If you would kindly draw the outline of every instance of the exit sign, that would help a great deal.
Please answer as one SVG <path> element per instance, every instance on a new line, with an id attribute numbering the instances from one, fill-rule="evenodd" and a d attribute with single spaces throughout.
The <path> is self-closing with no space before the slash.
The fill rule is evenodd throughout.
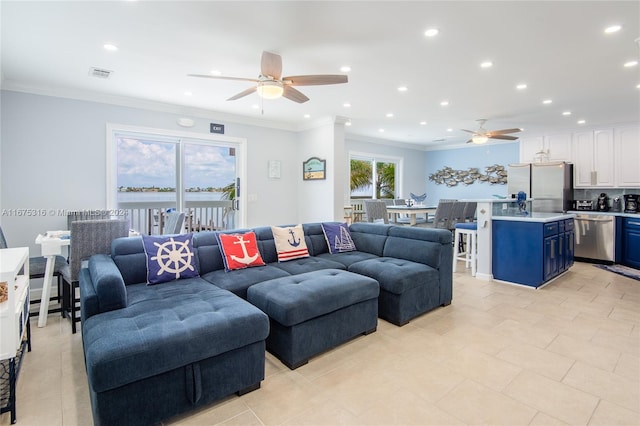
<path id="1" fill-rule="evenodd" d="M 210 123 L 210 133 L 224 134 L 224 125 L 222 124 Z"/>

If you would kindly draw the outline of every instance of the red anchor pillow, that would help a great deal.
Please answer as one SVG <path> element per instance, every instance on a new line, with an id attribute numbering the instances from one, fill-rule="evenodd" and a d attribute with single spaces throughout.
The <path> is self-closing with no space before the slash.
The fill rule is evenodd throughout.
<path id="1" fill-rule="evenodd" d="M 306 243 L 303 229 L 301 224 L 291 227 L 271 227 L 274 238 L 278 259 L 279 262 L 309 257 L 309 252 Z"/>
<path id="2" fill-rule="evenodd" d="M 254 232 L 250 231 L 242 234 L 227 234 L 221 233 L 217 234 L 219 245 L 225 266 L 226 271 L 242 269 L 249 267 L 265 265 L 258 249 L 256 236 Z"/>

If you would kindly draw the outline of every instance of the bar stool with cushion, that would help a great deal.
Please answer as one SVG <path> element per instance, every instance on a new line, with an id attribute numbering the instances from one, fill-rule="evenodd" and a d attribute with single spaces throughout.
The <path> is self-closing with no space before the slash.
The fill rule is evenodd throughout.
<path id="1" fill-rule="evenodd" d="M 458 261 L 461 260 L 465 261 L 465 267 L 468 268 L 471 266 L 472 276 L 476 276 L 477 260 L 477 222 L 464 222 L 455 224 L 454 250 L 453 263 L 453 272 L 456 272 L 456 266 Z"/>

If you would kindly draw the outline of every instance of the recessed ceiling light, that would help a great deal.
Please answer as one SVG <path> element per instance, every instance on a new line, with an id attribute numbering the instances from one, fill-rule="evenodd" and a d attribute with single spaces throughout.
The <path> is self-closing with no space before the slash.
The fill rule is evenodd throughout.
<path id="1" fill-rule="evenodd" d="M 343 66 L 340 69 L 341 72 L 349 72 L 351 71 L 351 67 L 347 65 Z"/>
<path id="2" fill-rule="evenodd" d="M 253 109 L 258 109 L 260 108 L 258 104 L 254 104 L 250 107 Z"/>
<path id="3" fill-rule="evenodd" d="M 308 119 L 309 118 L 312 116 L 309 114 L 304 114 L 304 116 L 303 117 Z"/>
<path id="4" fill-rule="evenodd" d="M 542 103 L 546 105 L 551 104 L 553 101 L 550 99 L 546 99 L 545 101 L 544 99 Z"/>
<path id="5" fill-rule="evenodd" d="M 493 62 L 489 61 L 485 61 L 480 64 L 480 66 L 483 68 L 489 68 L 493 66 Z"/>
<path id="6" fill-rule="evenodd" d="M 393 113 L 387 113 L 386 116 L 387 118 L 391 118 L 395 116 L 394 115 Z"/>
<path id="7" fill-rule="evenodd" d="M 405 92 L 409 89 L 405 86 L 401 86 L 396 89 L 401 92 Z"/>
<path id="8" fill-rule="evenodd" d="M 624 67 L 631 67 L 636 66 L 638 65 L 638 61 L 634 60 L 630 61 L 629 61 L 624 64 Z"/>
<path id="9" fill-rule="evenodd" d="M 345 121 L 345 126 L 351 126 L 352 124 L 350 120 L 346 122 Z"/>
<path id="10" fill-rule="evenodd" d="M 186 96 L 192 96 L 193 94 L 193 93 L 189 91 L 185 91 L 184 94 Z"/>
<path id="11" fill-rule="evenodd" d="M 561 113 L 563 114 L 561 115 L 566 116 L 570 116 L 572 114 L 571 111 L 565 111 Z"/>
<path id="12" fill-rule="evenodd" d="M 425 121 L 421 121 L 419 124 L 423 126 L 428 124 L 427 123 L 426 121 Z"/>
<path id="13" fill-rule="evenodd" d="M 586 122 L 586 120 L 582 119 L 580 120 L 579 121 L 578 119 L 577 124 L 585 124 Z"/>
<path id="14" fill-rule="evenodd" d="M 106 50 L 113 51 L 117 51 L 118 49 L 118 47 L 116 45 L 109 43 L 105 44 L 104 43 L 103 48 Z"/>
<path id="15" fill-rule="evenodd" d="M 210 74 L 216 76 L 220 76 L 222 74 L 221 71 L 213 69 L 213 70 L 210 71 Z"/>
<path id="16" fill-rule="evenodd" d="M 344 104 L 343 102 L 343 107 L 348 108 L 352 106 L 349 102 L 345 102 Z"/>
<path id="17" fill-rule="evenodd" d="M 605 28 L 604 32 L 607 34 L 615 33 L 616 32 L 620 31 L 622 27 L 619 25 L 613 25 L 606 28 Z"/>
<path id="18" fill-rule="evenodd" d="M 636 88 L 640 89 L 640 85 L 639 83 L 636 87 Z"/>
<path id="19" fill-rule="evenodd" d="M 383 133 L 385 130 L 382 128 L 381 127 L 378 131 L 381 133 Z"/>
<path id="20" fill-rule="evenodd" d="M 446 130 L 447 132 L 451 132 L 454 130 L 451 128 L 447 128 Z"/>
<path id="21" fill-rule="evenodd" d="M 432 28 L 427 30 L 426 30 L 424 34 L 425 36 L 430 37 L 436 36 L 439 32 L 440 31 L 436 28 Z"/>
<path id="22" fill-rule="evenodd" d="M 523 83 L 521 83 L 516 86 L 516 88 L 519 90 L 523 90 L 527 88 L 528 87 L 527 84 Z"/>
<path id="23" fill-rule="evenodd" d="M 445 100 L 441 102 L 440 105 L 443 106 L 447 106 L 449 105 L 449 101 Z"/>

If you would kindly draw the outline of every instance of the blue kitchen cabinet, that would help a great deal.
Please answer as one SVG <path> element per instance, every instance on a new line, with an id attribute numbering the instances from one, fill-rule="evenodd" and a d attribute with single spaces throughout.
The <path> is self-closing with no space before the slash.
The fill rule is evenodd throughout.
<path id="1" fill-rule="evenodd" d="M 574 243 L 574 228 L 573 219 L 562 220 L 544 223 L 524 220 L 519 221 L 511 220 L 494 220 L 492 226 L 492 274 L 495 279 L 537 287 L 554 278 L 569 269 L 573 263 Z"/>
<path id="2" fill-rule="evenodd" d="M 624 265 L 640 269 L 640 218 L 630 218 L 624 218 L 623 227 L 623 233 L 622 237 L 623 241 L 622 256 L 622 262 Z"/>

